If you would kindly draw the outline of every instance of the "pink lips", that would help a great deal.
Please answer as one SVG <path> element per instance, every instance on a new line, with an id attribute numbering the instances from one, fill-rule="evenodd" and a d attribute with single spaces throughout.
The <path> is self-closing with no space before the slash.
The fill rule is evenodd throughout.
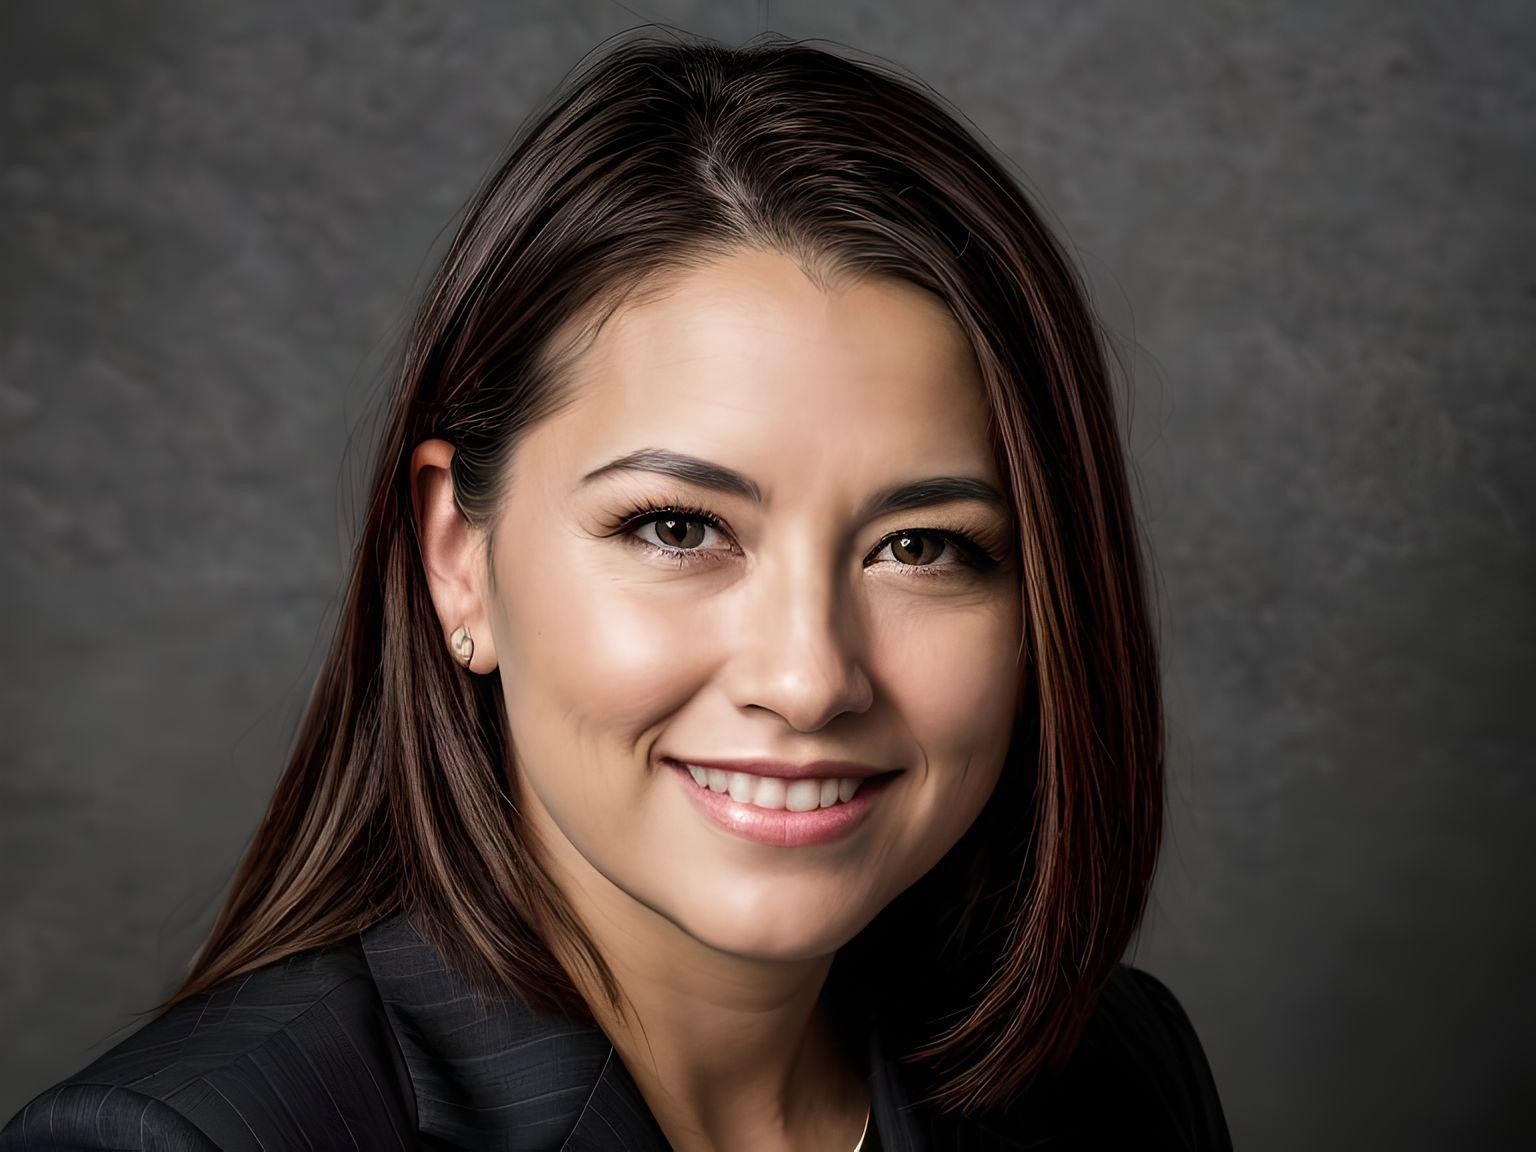
<path id="1" fill-rule="evenodd" d="M 800 847 L 830 842 L 848 834 L 861 824 L 893 776 L 865 780 L 851 800 L 807 811 L 769 810 L 736 801 L 727 793 L 718 793 L 697 784 L 688 769 L 679 762 L 668 760 L 667 765 L 694 804 L 717 825 L 743 838 L 779 847 Z"/>

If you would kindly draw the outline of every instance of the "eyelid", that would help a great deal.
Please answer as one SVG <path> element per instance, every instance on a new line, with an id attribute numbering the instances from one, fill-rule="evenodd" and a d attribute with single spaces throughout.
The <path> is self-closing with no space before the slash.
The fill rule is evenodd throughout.
<path id="1" fill-rule="evenodd" d="M 729 536 L 729 529 L 719 517 L 701 508 L 675 503 L 641 506 L 621 516 L 611 530 L 616 533 L 628 531 L 671 515 L 674 519 L 699 521 Z"/>
<path id="2" fill-rule="evenodd" d="M 878 554 L 903 535 L 922 535 L 931 536 L 954 546 L 966 559 L 961 562 L 964 566 L 984 570 L 997 562 L 982 544 L 967 533 L 951 529 L 918 527 L 900 529 L 885 536 L 876 545 L 871 555 Z M 901 565 L 915 570 L 936 567 L 935 565 Z"/>
<path id="3" fill-rule="evenodd" d="M 661 546 L 640 538 L 636 534 L 638 529 L 668 517 L 681 520 L 691 520 L 703 523 L 729 540 L 733 539 L 730 530 L 719 517 L 702 508 L 676 503 L 667 503 L 662 505 L 647 504 L 623 515 L 610 534 L 623 536 L 625 540 L 645 549 L 649 552 L 675 562 L 679 566 L 700 562 L 693 558 L 707 556 L 720 550 L 703 548 L 691 549 L 679 549 Z M 738 551 L 733 541 L 728 553 Z"/>

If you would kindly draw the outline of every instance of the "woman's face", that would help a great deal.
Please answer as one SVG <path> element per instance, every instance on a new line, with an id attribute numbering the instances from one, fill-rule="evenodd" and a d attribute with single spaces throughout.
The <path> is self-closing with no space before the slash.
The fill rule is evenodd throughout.
<path id="1" fill-rule="evenodd" d="M 574 402 L 530 431 L 515 452 L 490 546 L 493 575 L 484 592 L 513 743 L 512 790 L 545 852 L 588 891 L 622 892 L 711 948 L 760 959 L 800 959 L 831 954 L 940 859 L 976 818 L 998 780 L 1020 691 L 1020 595 L 1005 484 L 994 466 L 978 370 L 962 333 L 936 299 L 897 280 L 864 280 L 828 295 L 783 256 L 752 251 L 673 277 L 663 295 L 620 308 L 574 362 Z M 723 794 L 702 788 L 679 762 L 769 760 L 800 766 L 818 760 L 850 761 L 890 775 L 862 783 L 846 808 L 824 768 L 806 785 L 716 772 Z M 912 484 L 898 508 L 873 503 Z"/>

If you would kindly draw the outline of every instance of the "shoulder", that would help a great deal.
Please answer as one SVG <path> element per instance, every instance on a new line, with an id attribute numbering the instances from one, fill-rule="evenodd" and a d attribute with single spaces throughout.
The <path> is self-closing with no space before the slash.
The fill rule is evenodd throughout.
<path id="1" fill-rule="evenodd" d="M 1066 1147 L 1129 1147 L 1186 1152 L 1231 1152 L 1231 1139 L 1210 1066 L 1189 1016 L 1168 986 L 1145 970 L 1119 964 L 1102 993 L 1076 1050 L 1063 1066 L 1041 1077 L 1007 1111 L 1009 1131 L 1053 1134 Z"/>
<path id="2" fill-rule="evenodd" d="M 1090 1056 L 1097 1056 L 1142 1087 L 1174 1117 L 1225 1128 L 1212 1071 L 1195 1029 L 1180 1001 L 1165 983 L 1145 970 L 1120 964 L 1107 987 L 1085 1037 Z"/>
<path id="3" fill-rule="evenodd" d="M 1231 1142 L 1213 1075 L 1199 1038 L 1183 1006 L 1165 983 L 1143 969 L 1118 964 L 1089 1022 L 1067 1076 L 1102 1099 L 1106 1090 L 1120 1102 L 1119 1114 L 1099 1117 L 1098 1122 L 1121 1128 L 1135 1124 L 1141 1132 L 1157 1134 L 1155 1145 L 1142 1138 L 1140 1147 L 1230 1150 Z"/>
<path id="4" fill-rule="evenodd" d="M 277 1149 L 320 1146 L 404 1147 L 414 1126 L 410 1082 L 356 935 L 332 946 L 288 957 L 177 1004 L 73 1075 L 37 1094 L 0 1132 L 0 1152 L 23 1149 Z"/>

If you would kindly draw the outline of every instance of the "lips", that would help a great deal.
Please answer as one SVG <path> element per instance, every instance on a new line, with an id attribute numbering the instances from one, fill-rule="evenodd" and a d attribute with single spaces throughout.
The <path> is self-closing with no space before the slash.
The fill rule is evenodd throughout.
<path id="1" fill-rule="evenodd" d="M 668 760 L 668 769 L 694 806 L 716 826 L 739 838 L 776 847 L 806 847 L 831 843 L 849 835 L 864 822 L 898 772 L 879 773 L 872 778 L 865 773 L 850 799 L 801 811 L 784 808 L 766 808 L 738 801 L 728 792 L 718 792 L 698 784 L 685 763 Z M 825 770 L 826 765 L 840 762 L 818 762 L 818 770 Z"/>

